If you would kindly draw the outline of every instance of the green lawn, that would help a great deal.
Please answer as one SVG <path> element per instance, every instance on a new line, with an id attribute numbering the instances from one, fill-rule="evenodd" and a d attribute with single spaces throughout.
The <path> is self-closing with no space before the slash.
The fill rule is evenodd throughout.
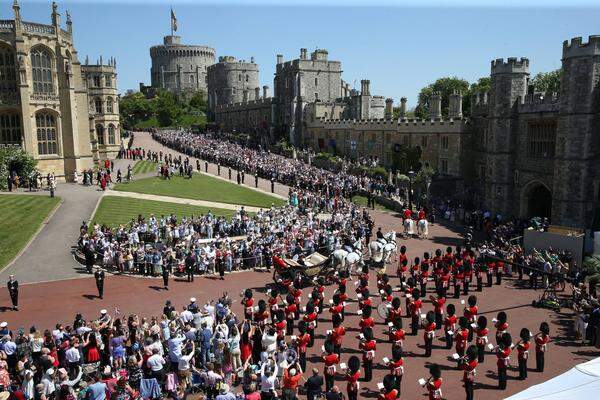
<path id="1" fill-rule="evenodd" d="M 27 243 L 43 221 L 56 206 L 60 201 L 59 197 L 51 198 L 48 196 L 20 195 L 2 194 L 0 198 L 0 269 L 4 268 L 19 252 Z"/>
<path id="2" fill-rule="evenodd" d="M 363 196 L 355 196 L 351 199 L 355 204 L 361 207 L 367 207 L 367 197 Z M 388 208 L 381 204 L 376 201 L 375 204 L 375 209 L 384 211 L 395 212 L 395 210 L 391 209 Z"/>
<path id="3" fill-rule="evenodd" d="M 153 213 L 158 219 L 162 215 L 167 215 L 174 214 L 178 217 L 205 214 L 210 210 L 215 215 L 224 216 L 229 218 L 235 214 L 235 211 L 222 209 L 212 209 L 205 207 L 174 203 L 131 198 L 116 196 L 104 196 L 101 201 L 92 219 L 92 223 L 105 224 L 109 226 L 116 226 L 130 222 L 134 217 L 136 220 L 139 214 L 147 218 Z"/>
<path id="4" fill-rule="evenodd" d="M 154 162 L 145 160 L 139 160 L 141 161 L 137 161 L 132 170 L 133 175 L 134 174 L 141 174 L 151 172 L 156 172 L 158 164 Z"/>
<path id="5" fill-rule="evenodd" d="M 268 194 L 252 190 L 244 186 L 222 180 L 201 174 L 194 174 L 193 179 L 187 179 L 176 176 L 169 180 L 165 180 L 158 177 L 145 178 L 127 183 L 119 184 L 115 185 L 116 190 L 192 199 L 244 205 L 260 207 L 270 207 L 273 203 L 277 206 L 285 204 L 284 200 L 271 196 Z M 222 168 L 222 173 L 227 173 L 227 168 Z"/>

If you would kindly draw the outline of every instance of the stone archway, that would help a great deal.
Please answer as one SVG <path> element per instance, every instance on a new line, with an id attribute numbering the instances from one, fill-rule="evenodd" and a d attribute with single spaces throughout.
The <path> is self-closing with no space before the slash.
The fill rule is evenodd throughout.
<path id="1" fill-rule="evenodd" d="M 525 195 L 526 216 L 531 217 L 546 217 L 550 219 L 552 207 L 552 194 L 549 188 L 540 182 L 535 183 L 530 185 Z"/>

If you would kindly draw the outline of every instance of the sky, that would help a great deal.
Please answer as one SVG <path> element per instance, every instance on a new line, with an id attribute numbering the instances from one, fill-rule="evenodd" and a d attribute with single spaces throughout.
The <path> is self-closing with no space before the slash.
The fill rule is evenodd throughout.
<path id="1" fill-rule="evenodd" d="M 64 21 L 67 9 L 72 14 L 75 45 L 82 63 L 88 54 L 92 62 L 100 55 L 117 57 L 118 87 L 121 92 L 139 87 L 139 82 L 150 83 L 150 46 L 162 43 L 163 36 L 170 34 L 170 6 L 174 9 L 183 43 L 212 46 L 218 56 L 229 55 L 248 60 L 253 56 L 259 65 L 261 86 L 268 85 L 272 91 L 276 54 L 284 54 L 284 61 L 298 58 L 300 48 L 304 47 L 311 51 L 318 47 L 327 49 L 331 60 L 341 61 L 344 81 L 360 89 L 360 79 L 371 79 L 371 93 L 393 98 L 396 104 L 402 96 L 408 98 L 409 106 L 414 106 L 420 89 L 440 77 L 456 76 L 471 82 L 489 74 L 491 59 L 506 57 L 529 57 L 532 74 L 559 69 L 563 41 L 573 37 L 600 34 L 600 0 L 351 0 L 226 0 L 148 1 L 80 0 L 57 2 Z M 21 1 L 21 15 L 25 21 L 50 23 L 51 1 Z M 12 0 L 3 0 L 0 7 L 0 19 L 13 19 Z"/>

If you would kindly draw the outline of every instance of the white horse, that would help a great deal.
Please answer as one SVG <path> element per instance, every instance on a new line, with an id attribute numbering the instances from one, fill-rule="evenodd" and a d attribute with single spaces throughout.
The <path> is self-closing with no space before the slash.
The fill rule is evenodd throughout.
<path id="1" fill-rule="evenodd" d="M 385 265 L 389 259 L 390 255 L 395 253 L 397 249 L 396 240 L 396 231 L 391 231 L 384 235 L 383 239 L 378 239 L 369 243 L 369 254 L 371 259 L 377 263 L 381 262 Z"/>
<path id="2" fill-rule="evenodd" d="M 344 248 L 339 249 L 334 251 L 332 255 L 334 261 L 334 265 L 339 266 L 339 269 L 342 270 L 347 268 L 349 273 L 355 272 L 357 265 L 362 263 L 363 254 L 362 249 L 362 244 L 360 240 L 354 244 L 354 251 L 349 252 Z"/>
<path id="3" fill-rule="evenodd" d="M 414 230 L 414 224 L 415 226 L 414 220 L 413 220 L 409 218 L 408 219 L 404 219 L 403 223 L 404 231 L 403 235 L 406 240 L 409 236 L 413 236 L 415 234 Z"/>
<path id="4" fill-rule="evenodd" d="M 418 222 L 418 236 L 422 239 L 427 239 L 428 237 L 428 223 L 427 219 L 420 219 Z"/>

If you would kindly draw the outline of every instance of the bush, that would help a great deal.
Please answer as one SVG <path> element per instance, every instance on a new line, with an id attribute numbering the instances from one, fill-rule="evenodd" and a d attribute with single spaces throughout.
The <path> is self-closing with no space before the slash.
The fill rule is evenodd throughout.
<path id="1" fill-rule="evenodd" d="M 600 255 L 595 255 L 593 256 L 589 256 L 585 258 L 582 264 L 582 267 L 586 272 L 588 276 L 600 274 Z"/>
<path id="2" fill-rule="evenodd" d="M 32 156 L 22 149 L 17 147 L 2 147 L 0 150 L 0 189 L 6 190 L 8 185 L 7 179 L 11 171 L 15 171 L 20 177 L 28 178 L 35 169 L 37 162 Z"/>

